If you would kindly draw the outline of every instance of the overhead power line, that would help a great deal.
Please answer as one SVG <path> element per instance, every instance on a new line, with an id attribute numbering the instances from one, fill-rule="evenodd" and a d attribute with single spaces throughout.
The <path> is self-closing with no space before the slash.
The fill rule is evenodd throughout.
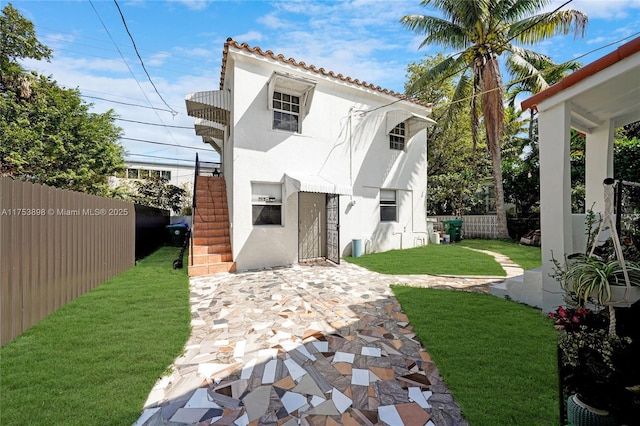
<path id="1" fill-rule="evenodd" d="M 173 112 L 170 110 L 144 105 L 124 102 L 120 101 L 113 100 L 100 97 L 93 96 L 81 94 L 81 96 L 87 98 L 100 100 L 119 104 L 138 107 L 143 108 L 166 112 Z"/>
<path id="2" fill-rule="evenodd" d="M 166 127 L 184 129 L 194 130 L 194 126 L 187 126 L 167 125 L 159 123 L 153 123 L 134 120 L 124 119 L 120 118 L 116 118 L 116 120 L 121 121 L 129 122 L 139 124 L 149 125 L 153 126 Z"/>
<path id="3" fill-rule="evenodd" d="M 153 155 L 143 154 L 127 153 L 126 156 L 133 156 L 150 158 L 163 159 L 184 162 L 193 163 L 196 161 L 194 160 L 188 160 L 175 158 L 160 156 L 155 156 Z M 201 161 L 210 162 L 215 162 L 213 161 L 199 160 Z"/>
<path id="4" fill-rule="evenodd" d="M 203 148 L 199 148 L 187 146 L 185 146 L 177 144 L 172 144 L 161 142 L 147 140 L 134 138 L 124 137 L 120 137 L 119 139 L 139 142 L 152 144 L 159 145 L 174 147 L 187 149 L 198 150 L 203 150 Z"/>
<path id="5" fill-rule="evenodd" d="M 174 116 L 178 114 L 178 112 L 172 109 L 159 92 L 156 86 L 147 70 L 143 60 L 139 52 L 134 39 L 129 29 L 124 16 L 117 1 L 118 0 L 113 0 L 117 8 L 123 23 L 126 31 L 131 41 L 136 54 L 138 57 L 142 67 L 149 81 L 153 87 L 156 93 L 162 101 L 171 111 Z"/>

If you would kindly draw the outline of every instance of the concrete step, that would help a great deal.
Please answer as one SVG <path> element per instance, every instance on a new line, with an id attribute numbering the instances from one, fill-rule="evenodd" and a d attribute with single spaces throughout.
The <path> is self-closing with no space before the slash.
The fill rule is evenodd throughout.
<path id="1" fill-rule="evenodd" d="M 193 244 L 196 245 L 208 246 L 225 245 L 230 245 L 230 236 L 206 237 L 202 237 L 198 235 L 197 230 L 193 238 Z"/>
<path id="2" fill-rule="evenodd" d="M 231 253 L 231 244 L 203 245 L 196 245 L 194 241 L 193 251 L 194 255 L 209 254 L 216 254 Z"/>
<path id="3" fill-rule="evenodd" d="M 508 293 L 506 285 L 506 281 L 503 281 L 498 283 L 494 284 L 489 287 L 489 294 L 491 294 L 498 297 L 503 298 L 508 295 Z"/>
<path id="4" fill-rule="evenodd" d="M 225 207 L 218 206 L 211 208 L 198 206 L 195 211 L 195 216 L 228 216 L 228 209 Z"/>
<path id="5" fill-rule="evenodd" d="M 201 245 L 203 246 L 198 245 L 194 245 L 191 250 L 194 255 L 198 255 L 221 254 L 231 254 L 231 245 L 217 245 L 213 246 Z"/>
<path id="6" fill-rule="evenodd" d="M 194 254 L 193 256 L 189 256 L 189 266 L 198 265 L 203 265 L 214 264 L 232 261 L 232 253 L 228 252 L 229 253 L 207 254 Z"/>
<path id="7" fill-rule="evenodd" d="M 542 308 L 542 275 L 541 268 L 532 270 L 529 270 L 520 275 L 511 277 L 500 283 L 492 285 L 489 289 L 489 293 L 502 298 L 508 298 L 516 302 L 523 303 L 533 307 Z"/>
<path id="8" fill-rule="evenodd" d="M 222 237 L 229 236 L 229 229 L 224 227 L 207 229 L 201 226 L 199 226 L 193 233 L 194 237 L 205 238 Z"/>
<path id="9" fill-rule="evenodd" d="M 236 268 L 235 262 L 218 262 L 220 263 L 215 263 L 200 265 L 192 265 L 188 267 L 188 275 L 192 277 L 210 275 L 220 273 L 224 273 L 235 272 Z"/>
<path id="10" fill-rule="evenodd" d="M 220 222 L 212 221 L 208 222 L 200 221 L 196 221 L 196 225 L 194 225 L 194 231 L 197 225 L 197 230 L 205 230 L 222 229 L 226 231 L 225 235 L 229 235 L 229 223 L 224 221 L 218 221 Z"/>

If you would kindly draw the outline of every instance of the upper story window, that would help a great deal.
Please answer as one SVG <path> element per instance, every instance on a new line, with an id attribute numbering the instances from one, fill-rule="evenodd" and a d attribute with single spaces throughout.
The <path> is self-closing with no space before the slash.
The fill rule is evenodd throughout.
<path id="1" fill-rule="evenodd" d="M 404 150 L 405 146 L 405 142 L 406 132 L 405 122 L 401 122 L 394 127 L 389 133 L 390 149 L 400 150 Z"/>
<path id="2" fill-rule="evenodd" d="M 299 128 L 300 110 L 300 97 L 276 91 L 274 90 L 272 108 L 273 106 L 273 129 L 297 132 Z"/>
<path id="3" fill-rule="evenodd" d="M 274 71 L 268 82 L 268 108 L 273 111 L 272 118 L 272 129 L 301 133 L 303 121 L 308 114 L 315 89 L 316 82 L 303 77 L 290 74 L 284 72 Z"/>

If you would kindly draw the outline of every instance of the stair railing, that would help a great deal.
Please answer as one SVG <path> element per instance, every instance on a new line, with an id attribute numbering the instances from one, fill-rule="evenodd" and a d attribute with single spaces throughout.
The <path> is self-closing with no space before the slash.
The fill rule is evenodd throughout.
<path id="1" fill-rule="evenodd" d="M 194 182 L 193 186 L 192 203 L 192 212 L 191 231 L 191 235 L 194 235 L 195 216 L 196 204 L 196 200 L 197 182 L 200 170 L 200 164 L 198 156 L 198 153 L 196 153 L 195 162 Z M 193 238 L 190 238 L 190 248 L 191 264 L 193 264 L 194 251 L 194 247 Z"/>

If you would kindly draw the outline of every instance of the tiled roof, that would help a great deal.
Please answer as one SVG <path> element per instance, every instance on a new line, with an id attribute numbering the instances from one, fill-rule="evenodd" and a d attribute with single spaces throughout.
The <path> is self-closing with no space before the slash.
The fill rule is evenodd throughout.
<path id="1" fill-rule="evenodd" d="M 636 53 L 640 52 L 640 36 L 620 46 L 614 51 L 583 67 L 577 70 L 550 87 L 528 98 L 521 103 L 521 109 L 524 110 L 532 108 L 537 108 L 537 104 L 554 95 L 566 89 L 620 61 Z"/>
<path id="2" fill-rule="evenodd" d="M 395 92 L 370 83 L 339 74 L 332 71 L 328 71 L 323 68 L 317 68 L 314 64 L 308 65 L 302 61 L 299 62 L 292 58 L 287 59 L 284 55 L 280 54 L 276 55 L 270 50 L 264 51 L 259 47 L 252 47 L 245 43 L 239 43 L 231 38 L 227 38 L 224 47 L 223 53 L 220 83 L 220 89 L 223 89 L 223 84 L 225 76 L 227 59 L 229 48 L 231 47 L 287 64 L 289 64 L 318 74 L 336 79 L 346 83 L 350 83 L 388 95 L 425 107 L 432 107 L 432 103 L 427 103 L 400 93 Z"/>

